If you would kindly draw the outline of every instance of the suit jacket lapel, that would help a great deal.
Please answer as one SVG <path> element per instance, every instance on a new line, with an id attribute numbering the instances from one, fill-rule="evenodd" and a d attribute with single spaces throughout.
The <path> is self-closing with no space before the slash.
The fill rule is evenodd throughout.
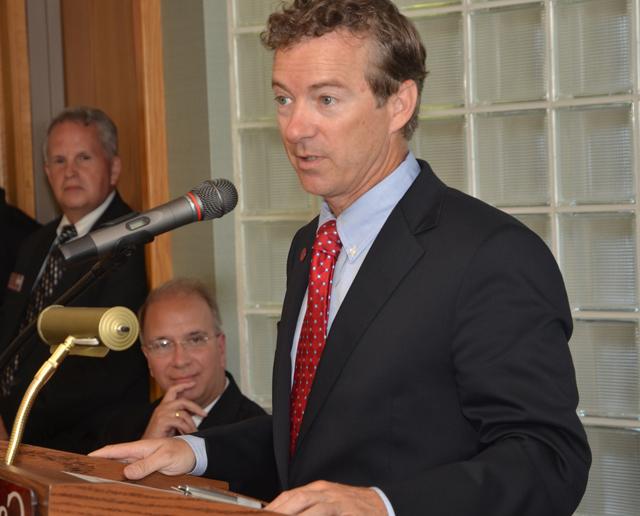
<path id="1" fill-rule="evenodd" d="M 15 338 L 26 311 L 34 284 L 44 260 L 48 253 L 52 243 L 56 236 L 56 229 L 60 219 L 54 223 L 50 223 L 37 233 L 38 237 L 27 250 L 29 258 L 26 269 L 20 269 L 18 263 L 15 268 L 24 276 L 24 283 L 20 291 L 15 298 L 15 302 L 7 303 L 4 320 L 8 322 L 12 321 L 11 331 L 3 334 L 7 337 Z M 24 342 L 20 349 L 20 353 L 24 353 L 26 349 Z M 40 239 L 40 232 L 42 232 L 42 236 Z M 5 327 L 4 331 L 9 330 Z"/>
<path id="2" fill-rule="evenodd" d="M 224 372 L 229 381 L 229 385 L 222 393 L 215 405 L 202 420 L 198 428 L 203 429 L 213 426 L 234 423 L 237 419 L 237 415 L 242 399 L 242 395 L 233 377 L 228 372 Z"/>
<path id="3" fill-rule="evenodd" d="M 22 292 L 26 295 L 23 299 L 24 303 L 20 308 L 20 314 L 25 310 L 38 274 L 43 265 L 43 263 L 48 254 L 52 244 L 56 236 L 56 229 L 60 219 L 58 219 L 55 224 L 52 224 L 46 227 L 47 232 L 46 237 L 37 240 L 32 251 L 32 258 L 29 263 L 29 269 L 25 271 L 25 278 L 26 282 L 23 286 Z"/>

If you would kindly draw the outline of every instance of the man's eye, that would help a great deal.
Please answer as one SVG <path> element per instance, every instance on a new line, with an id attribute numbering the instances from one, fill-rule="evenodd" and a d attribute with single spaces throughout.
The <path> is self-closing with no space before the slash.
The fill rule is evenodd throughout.
<path id="1" fill-rule="evenodd" d="M 285 96 L 275 96 L 275 98 L 274 99 L 277 104 L 282 106 L 286 105 L 290 103 L 290 98 L 289 98 Z"/>
<path id="2" fill-rule="evenodd" d="M 324 105 L 330 105 L 334 104 L 336 100 L 335 99 L 334 97 L 325 95 L 320 97 L 320 102 Z"/>
<path id="3" fill-rule="evenodd" d="M 208 336 L 203 334 L 199 334 L 191 337 L 186 341 L 188 345 L 193 346 L 191 347 L 196 347 L 204 345 L 208 340 Z"/>
<path id="4" fill-rule="evenodd" d="M 159 340 L 155 342 L 155 347 L 160 350 L 166 350 L 170 348 L 172 344 L 170 340 Z"/>
<path id="5" fill-rule="evenodd" d="M 81 161 L 86 161 L 92 159 L 90 158 L 92 157 L 87 154 L 82 154 L 78 156 L 78 160 Z"/>

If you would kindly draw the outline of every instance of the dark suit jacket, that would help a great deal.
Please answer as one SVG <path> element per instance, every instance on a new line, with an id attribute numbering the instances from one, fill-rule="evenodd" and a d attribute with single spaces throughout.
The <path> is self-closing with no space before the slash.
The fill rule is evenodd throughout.
<path id="1" fill-rule="evenodd" d="M 122 400 L 148 400 L 148 375 L 146 362 L 139 345 L 135 345 L 123 352 L 111 352 L 103 359 L 75 356 L 67 357 L 51 380 L 45 385 L 34 404 L 24 433 L 23 442 L 58 449 L 83 453 L 96 449 L 91 435 L 94 431 L 89 422 L 97 412 L 111 410 Z M 16 334 L 24 315 L 35 279 L 55 237 L 59 219 L 55 219 L 30 236 L 20 248 L 15 271 L 24 275 L 24 283 L 19 293 L 8 289 L 0 318 L 0 349 L 4 349 Z M 143 249 L 139 248 L 121 268 L 102 277 L 70 305 L 74 306 L 125 306 L 136 311 L 146 297 L 147 289 Z M 21 399 L 35 373 L 49 355 L 49 348 L 36 335 L 22 346 L 20 366 L 16 376 L 16 384 L 9 397 L 0 399 L 0 411 L 9 432 Z M 54 294 L 54 300 L 88 271 L 95 262 L 91 261 L 66 270 Z M 92 230 L 130 212 L 130 208 L 117 195 Z"/>
<path id="2" fill-rule="evenodd" d="M 22 241 L 30 234 L 39 228 L 40 224 L 15 207 L 6 204 L 4 190 L 0 187 L 0 233 L 3 243 L 0 247 L 0 304 L 1 306 L 4 298 L 4 292 L 9 276 L 13 269 L 17 257 L 18 249 Z"/>
<path id="3" fill-rule="evenodd" d="M 390 215 L 373 244 L 333 322 L 308 401 L 295 454 L 290 463 L 288 454 L 291 369 L 290 352 L 296 323 L 307 284 L 310 251 L 300 262 L 301 250 L 311 248 L 317 226 L 316 219 L 296 233 L 289 253 L 287 289 L 279 328 L 273 375 L 273 418 L 261 418 L 236 425 L 233 434 L 215 429 L 205 432 L 208 457 L 213 457 L 206 474 L 219 478 L 251 475 L 257 483 L 274 467 L 282 490 L 321 479 L 361 486 L 378 486 L 389 498 L 397 514 L 524 516 L 571 515 L 585 489 L 591 457 L 583 428 L 575 412 L 578 398 L 574 371 L 567 344 L 573 326 L 562 278 L 549 248 L 534 234 L 512 217 L 441 183 L 423 161 L 420 174 Z"/>
<path id="4" fill-rule="evenodd" d="M 250 418 L 265 415 L 265 411 L 257 404 L 242 394 L 232 375 L 227 371 L 226 375 L 229 380 L 229 384 L 213 408 L 201 422 L 198 430 L 203 430 L 210 427 L 230 424 Z M 154 411 L 163 399 L 159 398 L 155 402 L 136 405 L 129 405 L 116 410 L 109 418 L 105 425 L 101 445 L 137 440 L 141 438 Z"/>

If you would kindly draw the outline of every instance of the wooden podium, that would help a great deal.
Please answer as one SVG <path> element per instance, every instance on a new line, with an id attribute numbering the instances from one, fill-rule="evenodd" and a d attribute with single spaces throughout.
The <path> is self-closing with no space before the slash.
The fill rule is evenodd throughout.
<path id="1" fill-rule="evenodd" d="M 209 501 L 185 495 L 173 490 L 171 486 L 186 485 L 224 490 L 228 485 L 223 482 L 185 475 L 179 476 L 166 476 L 156 472 L 139 481 L 127 481 L 122 474 L 123 465 L 115 461 L 59 451 L 28 445 L 20 445 L 14 465 L 8 466 L 3 463 L 8 442 L 0 441 L 0 514 L 17 515 L 133 515 L 189 515 L 193 514 L 238 515 L 276 514 L 234 504 Z M 30 507 L 24 507 L 31 499 Z"/>

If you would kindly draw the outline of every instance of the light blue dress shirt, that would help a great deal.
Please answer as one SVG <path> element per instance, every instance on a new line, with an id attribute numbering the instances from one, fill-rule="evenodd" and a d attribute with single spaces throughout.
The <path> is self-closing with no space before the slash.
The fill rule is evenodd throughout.
<path id="1" fill-rule="evenodd" d="M 318 227 L 330 220 L 336 219 L 337 230 L 343 246 L 335 265 L 328 318 L 327 331 L 328 332 L 337 313 L 370 248 L 392 210 L 404 195 L 420 172 L 420 166 L 410 151 L 406 158 L 391 174 L 360 197 L 336 218 L 332 213 L 327 203 L 323 201 L 319 216 Z M 298 320 L 291 350 L 291 363 L 295 364 L 298 343 L 307 303 L 307 293 L 305 293 Z M 292 384 L 294 370 L 292 366 Z"/>

